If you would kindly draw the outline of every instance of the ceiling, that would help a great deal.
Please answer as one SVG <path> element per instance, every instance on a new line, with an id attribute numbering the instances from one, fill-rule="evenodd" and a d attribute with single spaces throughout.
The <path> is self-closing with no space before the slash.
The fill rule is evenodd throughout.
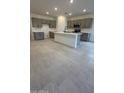
<path id="1" fill-rule="evenodd" d="M 70 13 L 72 13 L 72 16 L 76 16 L 86 14 L 93 14 L 94 12 L 94 0 L 74 0 L 73 4 L 70 3 L 69 0 L 30 0 L 31 13 L 42 14 L 42 15 L 46 15 L 46 12 L 49 12 L 49 16 L 53 16 L 55 17 L 61 15 L 65 15 L 65 12 Z M 58 9 L 56 12 L 54 9 L 56 6 Z M 83 9 L 86 9 L 87 10 L 84 14 Z M 69 15 L 67 14 L 66 14 L 67 16 Z"/>

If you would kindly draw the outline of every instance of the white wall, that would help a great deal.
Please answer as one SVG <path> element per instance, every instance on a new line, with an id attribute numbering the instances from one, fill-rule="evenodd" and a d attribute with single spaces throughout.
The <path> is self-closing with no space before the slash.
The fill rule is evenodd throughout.
<path id="1" fill-rule="evenodd" d="M 57 19 L 57 27 L 56 25 L 57 29 L 58 32 L 63 32 L 64 31 L 66 26 L 67 26 L 67 20 L 65 16 L 58 16 Z"/>
<path id="2" fill-rule="evenodd" d="M 56 29 L 55 28 L 49 28 L 49 26 L 47 24 L 43 24 L 42 28 L 35 28 L 35 27 L 31 27 L 31 30 L 32 32 L 44 32 L 44 35 L 45 35 L 44 37 L 47 38 L 49 37 L 49 31 L 56 31 Z M 53 17 L 49 17 L 49 16 L 43 16 L 43 15 L 33 14 L 33 13 L 31 13 L 31 19 L 33 17 L 33 18 L 39 18 L 39 19 L 56 20 L 56 18 Z M 32 21 L 31 21 L 32 22 Z M 31 24 L 32 24 L 32 23 Z"/>

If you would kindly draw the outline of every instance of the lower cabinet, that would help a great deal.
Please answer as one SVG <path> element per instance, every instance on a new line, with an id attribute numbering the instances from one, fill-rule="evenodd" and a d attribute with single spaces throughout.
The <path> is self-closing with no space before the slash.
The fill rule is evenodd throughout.
<path id="1" fill-rule="evenodd" d="M 37 40 L 44 40 L 44 32 L 34 32 L 34 39 Z"/>
<path id="2" fill-rule="evenodd" d="M 90 42 L 90 33 L 82 33 L 80 37 L 80 40 L 83 41 Z"/>
<path id="3" fill-rule="evenodd" d="M 49 36 L 50 38 L 54 38 L 54 32 L 49 32 Z"/>

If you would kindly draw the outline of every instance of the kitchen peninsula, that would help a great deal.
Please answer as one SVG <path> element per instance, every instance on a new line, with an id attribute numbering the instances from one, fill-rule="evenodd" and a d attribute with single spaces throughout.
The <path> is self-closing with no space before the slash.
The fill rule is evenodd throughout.
<path id="1" fill-rule="evenodd" d="M 53 33 L 55 34 L 55 36 L 54 41 L 64 44 L 68 46 L 76 48 L 80 47 L 80 33 L 72 33 L 58 32 Z"/>

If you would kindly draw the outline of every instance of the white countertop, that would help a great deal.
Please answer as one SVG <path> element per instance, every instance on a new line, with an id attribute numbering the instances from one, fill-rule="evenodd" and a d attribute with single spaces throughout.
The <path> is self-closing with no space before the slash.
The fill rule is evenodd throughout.
<path id="1" fill-rule="evenodd" d="M 70 35 L 81 35 L 81 33 L 74 33 L 62 32 L 54 32 L 55 34 L 59 34 Z"/>

